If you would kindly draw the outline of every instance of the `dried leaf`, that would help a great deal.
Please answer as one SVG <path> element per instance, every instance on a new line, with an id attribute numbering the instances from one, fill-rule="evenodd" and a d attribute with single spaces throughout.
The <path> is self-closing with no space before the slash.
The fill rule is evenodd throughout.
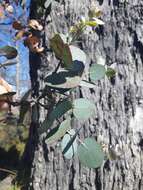
<path id="1" fill-rule="evenodd" d="M 24 28 L 20 22 L 18 21 L 14 21 L 12 25 L 13 28 L 17 30 L 22 30 Z"/>
<path id="2" fill-rule="evenodd" d="M 45 49 L 43 47 L 39 47 L 40 41 L 41 40 L 37 37 L 35 36 L 31 36 L 31 35 L 24 40 L 24 45 L 28 47 L 30 51 L 37 53 L 39 53 L 43 51 Z"/>
<path id="3" fill-rule="evenodd" d="M 38 23 L 40 22 L 36 21 L 38 20 L 33 19 L 29 20 L 28 26 L 35 30 L 43 31 L 41 30 L 43 30 L 43 26 Z"/>

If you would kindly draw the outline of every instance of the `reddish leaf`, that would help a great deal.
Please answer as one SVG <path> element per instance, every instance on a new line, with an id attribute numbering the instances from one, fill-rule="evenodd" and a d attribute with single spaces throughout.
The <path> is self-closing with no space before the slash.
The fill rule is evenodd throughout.
<path id="1" fill-rule="evenodd" d="M 24 28 L 20 22 L 18 21 L 14 21 L 12 25 L 13 28 L 17 30 L 22 30 Z"/>

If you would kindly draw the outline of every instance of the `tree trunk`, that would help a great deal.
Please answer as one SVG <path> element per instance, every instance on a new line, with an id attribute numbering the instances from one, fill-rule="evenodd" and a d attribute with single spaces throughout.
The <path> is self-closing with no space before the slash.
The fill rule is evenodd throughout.
<path id="1" fill-rule="evenodd" d="M 83 89 L 78 91 L 78 95 L 94 100 L 96 107 L 96 113 L 94 118 L 85 123 L 83 131 L 80 136 L 95 136 L 97 140 L 115 148 L 120 148 L 122 152 L 120 158 L 114 161 L 106 161 L 100 169 L 89 169 L 80 165 L 77 157 L 70 161 L 64 160 L 59 145 L 48 146 L 45 142 L 41 142 L 40 138 L 37 134 L 37 126 L 44 120 L 46 113 L 43 107 L 38 106 L 38 119 L 35 120 L 35 107 L 33 107 L 33 116 L 30 132 L 29 142 L 27 146 L 25 159 L 31 169 L 30 172 L 30 180 L 26 189 L 43 190 L 122 190 L 143 190 L 143 132 L 142 128 L 143 118 L 143 65 L 143 0 L 99 0 L 95 2 L 103 12 L 102 19 L 106 22 L 104 26 L 83 34 L 80 45 L 87 54 L 88 58 L 87 66 L 91 63 L 97 63 L 101 60 L 114 67 L 117 73 L 115 78 L 111 80 L 105 79 L 96 83 L 94 90 Z M 42 34 L 44 46 L 50 47 L 48 39 L 55 33 L 59 32 L 64 33 L 68 32 L 68 27 L 76 23 L 81 16 L 86 17 L 91 3 L 96 1 L 88 0 L 68 0 L 64 1 L 55 1 L 50 12 L 50 8 L 45 12 L 43 11 L 42 19 L 44 19 L 45 25 L 44 31 Z M 32 54 L 30 56 L 30 63 L 31 69 L 30 71 L 34 98 L 39 96 L 40 90 L 44 88 L 44 84 L 43 79 L 48 72 L 53 68 L 55 61 L 52 56 L 51 52 L 47 52 L 47 58 Z M 31 17 L 36 18 L 38 7 L 38 1 L 33 0 L 31 6 Z"/>

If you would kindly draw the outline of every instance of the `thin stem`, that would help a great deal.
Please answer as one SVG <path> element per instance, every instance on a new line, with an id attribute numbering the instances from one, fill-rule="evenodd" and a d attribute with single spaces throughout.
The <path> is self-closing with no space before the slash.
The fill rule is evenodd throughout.
<path id="1" fill-rule="evenodd" d="M 12 175 L 16 175 L 16 173 L 10 170 L 2 168 L 0 168 L 0 172 L 1 171 L 12 174 Z"/>
<path id="2" fill-rule="evenodd" d="M 61 63 L 61 61 L 60 61 L 57 66 L 54 72 L 52 73 L 56 73 L 60 67 Z"/>

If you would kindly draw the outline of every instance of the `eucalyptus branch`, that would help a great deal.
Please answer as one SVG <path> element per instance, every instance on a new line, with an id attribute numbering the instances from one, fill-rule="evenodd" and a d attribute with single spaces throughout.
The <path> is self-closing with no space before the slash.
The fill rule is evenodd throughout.
<path id="1" fill-rule="evenodd" d="M 2 171 L 13 175 L 16 176 L 16 173 L 10 170 L 2 168 L 0 168 L 0 171 Z"/>

